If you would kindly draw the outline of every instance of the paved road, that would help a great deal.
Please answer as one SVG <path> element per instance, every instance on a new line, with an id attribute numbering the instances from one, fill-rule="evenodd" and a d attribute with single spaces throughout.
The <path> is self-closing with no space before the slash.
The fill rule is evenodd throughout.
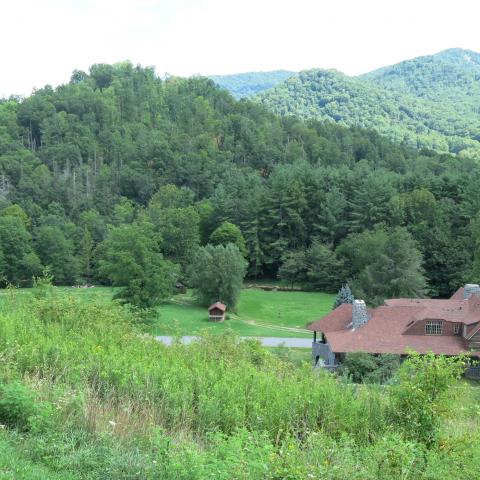
<path id="1" fill-rule="evenodd" d="M 311 348 L 312 344 L 312 339 L 307 338 L 269 337 L 240 337 L 243 339 L 256 339 L 261 342 L 262 346 L 269 347 L 276 347 L 283 346 L 288 347 L 307 348 Z M 168 336 L 155 336 L 156 340 L 167 345 L 171 345 L 174 337 Z M 199 337 L 193 336 L 182 336 L 181 339 L 182 343 L 188 344 L 197 339 Z"/>

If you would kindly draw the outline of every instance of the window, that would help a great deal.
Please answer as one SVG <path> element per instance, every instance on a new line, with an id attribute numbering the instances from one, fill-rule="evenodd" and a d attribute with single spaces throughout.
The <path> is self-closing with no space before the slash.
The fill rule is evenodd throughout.
<path id="1" fill-rule="evenodd" d="M 453 327 L 453 333 L 455 334 L 459 334 L 460 330 L 460 323 L 455 323 Z"/>
<path id="2" fill-rule="evenodd" d="M 443 331 L 443 322 L 440 320 L 427 320 L 425 324 L 425 334 L 428 335 L 442 335 Z"/>

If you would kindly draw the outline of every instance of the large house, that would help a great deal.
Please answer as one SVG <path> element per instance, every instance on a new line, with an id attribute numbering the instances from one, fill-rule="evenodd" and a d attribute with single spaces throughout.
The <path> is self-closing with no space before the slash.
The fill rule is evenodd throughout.
<path id="1" fill-rule="evenodd" d="M 468 284 L 461 288 L 449 299 L 394 299 L 386 300 L 383 306 L 371 309 L 367 308 L 364 300 L 355 300 L 353 304 L 343 304 L 319 320 L 312 323 L 308 328 L 314 332 L 312 348 L 314 365 L 322 364 L 327 367 L 334 367 L 340 363 L 347 352 L 361 351 L 376 354 L 391 353 L 405 356 L 410 349 L 420 353 L 432 352 L 436 354 L 453 355 L 470 352 L 473 356 L 480 357 L 480 286 L 476 284 Z"/>

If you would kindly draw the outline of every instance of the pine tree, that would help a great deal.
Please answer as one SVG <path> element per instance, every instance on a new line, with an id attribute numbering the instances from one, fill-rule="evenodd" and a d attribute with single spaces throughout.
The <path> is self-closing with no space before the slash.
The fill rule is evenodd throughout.
<path id="1" fill-rule="evenodd" d="M 348 284 L 344 284 L 340 289 L 333 305 L 333 310 L 342 304 L 346 303 L 348 304 L 352 304 L 354 300 L 354 297 L 352 292 Z"/>

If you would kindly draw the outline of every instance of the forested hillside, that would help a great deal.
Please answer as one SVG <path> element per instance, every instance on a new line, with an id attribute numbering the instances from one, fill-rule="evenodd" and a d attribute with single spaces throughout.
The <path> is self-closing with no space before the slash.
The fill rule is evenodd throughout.
<path id="1" fill-rule="evenodd" d="M 293 75 L 294 72 L 282 70 L 276 70 L 278 71 L 262 72 L 251 72 L 226 75 L 214 75 L 209 77 L 220 87 L 226 89 L 237 99 L 254 95 L 263 91 L 269 89 L 282 82 Z"/>
<path id="2" fill-rule="evenodd" d="M 419 97 L 444 103 L 461 110 L 465 113 L 478 115 L 480 111 L 480 54 L 469 50 L 457 49 L 449 49 L 434 55 L 419 57 L 373 71 L 359 77 L 362 78 L 394 92 L 412 94 Z"/>
<path id="3" fill-rule="evenodd" d="M 272 89 L 259 95 L 258 100 L 275 113 L 331 121 L 346 125 L 373 129 L 397 142 L 403 142 L 418 148 L 426 148 L 472 156 L 477 158 L 480 153 L 480 75 L 479 54 L 459 49 L 452 49 L 427 57 L 421 57 L 378 70 L 358 77 L 349 77 L 338 72 L 327 70 L 312 70 L 300 72 Z"/>
<path id="4" fill-rule="evenodd" d="M 53 89 L 47 86 L 24 100 L 10 99 L 0 102 L 0 260 L 3 282 L 26 285 L 48 265 L 57 283 L 95 282 L 121 284 L 125 272 L 115 271 L 112 265 L 135 262 L 153 270 L 152 276 L 170 279 L 155 293 L 167 295 L 173 279 L 188 281 L 187 268 L 198 246 L 213 242 L 212 233 L 227 221 L 241 230 L 250 276 L 281 275 L 290 281 L 304 282 L 314 289 L 334 291 L 348 278 L 361 290 L 367 278 L 370 289 L 365 296 L 374 299 L 397 293 L 399 283 L 403 294 L 420 294 L 430 288 L 432 294 L 447 295 L 465 280 L 479 280 L 477 241 L 480 224 L 479 166 L 472 160 L 397 145 L 371 131 L 275 116 L 260 105 L 246 101 L 238 102 L 206 78 L 159 80 L 151 69 L 126 64 L 93 66 L 88 73 L 75 71 L 69 84 Z"/>

